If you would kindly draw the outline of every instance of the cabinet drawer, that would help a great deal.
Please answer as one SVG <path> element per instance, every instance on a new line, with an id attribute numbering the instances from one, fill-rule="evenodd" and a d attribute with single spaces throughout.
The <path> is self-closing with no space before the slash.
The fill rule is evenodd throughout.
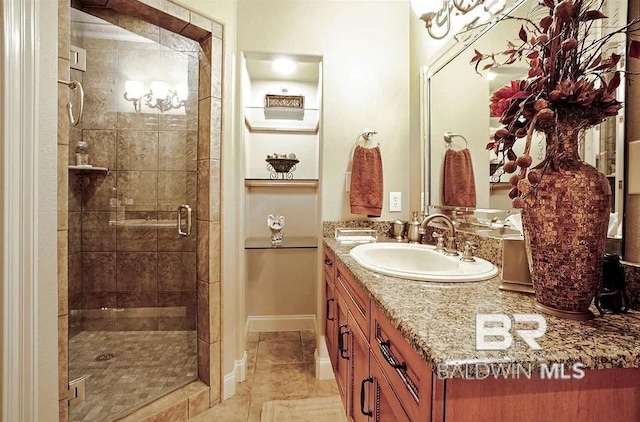
<path id="1" fill-rule="evenodd" d="M 406 412 L 413 421 L 423 420 L 425 414 L 430 414 L 431 400 L 432 371 L 420 356 L 416 353 L 402 336 L 387 319 L 383 312 L 376 306 L 372 306 L 373 314 L 371 340 L 371 349 L 372 353 L 380 364 L 381 368 L 395 393 L 400 400 Z"/>
<path id="2" fill-rule="evenodd" d="M 369 337 L 370 301 L 369 297 L 355 280 L 344 266 L 341 261 L 338 261 L 336 267 L 336 289 L 345 299 L 347 306 L 355 321 L 358 325 L 368 341 Z"/>
<path id="3" fill-rule="evenodd" d="M 381 364 L 378 363 L 376 358 L 372 355 L 370 362 L 370 370 L 373 386 L 373 395 L 371 403 L 375 404 L 375 408 L 373 417 L 374 421 L 387 422 L 391 421 L 398 422 L 412 422 L 405 411 L 403 403 L 398 398 L 393 391 L 387 378 L 381 368 Z M 426 421 L 427 414 L 422 418 Z"/>
<path id="4" fill-rule="evenodd" d="M 323 249 L 323 266 L 325 275 L 329 278 L 332 283 L 335 279 L 335 259 L 334 255 L 330 249 L 325 246 Z"/>

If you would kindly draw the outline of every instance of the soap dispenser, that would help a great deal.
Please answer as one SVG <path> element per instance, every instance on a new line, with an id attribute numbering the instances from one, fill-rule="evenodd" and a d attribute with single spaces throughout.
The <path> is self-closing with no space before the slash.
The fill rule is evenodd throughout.
<path id="1" fill-rule="evenodd" d="M 407 225 L 407 238 L 409 243 L 420 243 L 421 238 L 420 231 L 421 223 L 418 218 L 418 212 L 412 212 L 412 220 Z"/>

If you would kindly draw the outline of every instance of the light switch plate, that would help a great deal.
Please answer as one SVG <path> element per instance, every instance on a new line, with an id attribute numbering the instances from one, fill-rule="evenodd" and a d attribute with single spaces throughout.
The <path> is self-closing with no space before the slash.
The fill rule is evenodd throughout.
<path id="1" fill-rule="evenodd" d="M 392 212 L 401 212 L 401 192 L 390 192 L 390 202 L 389 211 Z"/>

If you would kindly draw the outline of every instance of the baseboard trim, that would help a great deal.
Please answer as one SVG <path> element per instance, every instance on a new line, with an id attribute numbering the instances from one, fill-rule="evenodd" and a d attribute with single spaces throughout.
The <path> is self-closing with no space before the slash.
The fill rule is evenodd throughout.
<path id="1" fill-rule="evenodd" d="M 332 364 L 330 359 L 328 356 L 328 352 L 324 335 L 320 336 L 319 343 L 314 353 L 315 361 L 315 375 L 317 379 L 334 379 L 334 374 Z"/>
<path id="2" fill-rule="evenodd" d="M 247 358 L 247 352 L 245 351 L 241 360 L 235 360 L 235 368 L 236 382 L 242 382 L 246 380 L 247 366 L 248 361 Z"/>
<path id="3" fill-rule="evenodd" d="M 235 395 L 236 391 L 236 374 L 234 370 L 232 372 L 224 376 L 223 395 L 223 401 Z"/>
<path id="4" fill-rule="evenodd" d="M 242 359 L 234 361 L 234 369 L 231 373 L 224 375 L 223 397 L 223 401 L 235 395 L 236 391 L 236 383 L 242 382 L 246 379 L 247 365 L 247 355 L 246 350 L 243 355 Z"/>
<path id="5" fill-rule="evenodd" d="M 315 323 L 316 317 L 313 313 L 306 315 L 296 315 L 254 316 L 248 316 L 245 326 L 245 337 L 248 332 L 264 332 L 287 331 L 315 331 Z"/>

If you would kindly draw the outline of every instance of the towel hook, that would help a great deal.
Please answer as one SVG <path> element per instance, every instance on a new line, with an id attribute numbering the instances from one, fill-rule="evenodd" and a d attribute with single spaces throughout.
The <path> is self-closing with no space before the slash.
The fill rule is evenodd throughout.
<path id="1" fill-rule="evenodd" d="M 70 101 L 67 105 L 68 113 L 71 126 L 76 126 L 80 121 L 82 117 L 83 112 L 84 100 L 84 91 L 82 85 L 77 81 L 67 81 L 59 79 L 57 82 L 68 86 L 72 90 L 78 89 L 79 93 L 79 101 L 78 114 L 77 118 L 74 117 L 73 112 L 73 105 Z"/>
<path id="2" fill-rule="evenodd" d="M 450 147 L 452 142 L 455 137 L 459 137 L 463 139 L 465 143 L 465 146 L 468 150 L 468 142 L 465 137 L 459 134 L 455 134 L 451 132 L 445 132 L 444 135 L 444 140 L 447 144 L 447 147 Z"/>
<path id="3" fill-rule="evenodd" d="M 358 134 L 356 138 L 356 145 L 357 145 L 360 138 L 364 139 L 365 143 L 371 140 L 375 134 L 379 133 L 378 132 L 374 130 L 370 129 L 365 129 L 365 130 Z M 380 145 L 379 141 L 378 143 L 378 147 Z"/>

